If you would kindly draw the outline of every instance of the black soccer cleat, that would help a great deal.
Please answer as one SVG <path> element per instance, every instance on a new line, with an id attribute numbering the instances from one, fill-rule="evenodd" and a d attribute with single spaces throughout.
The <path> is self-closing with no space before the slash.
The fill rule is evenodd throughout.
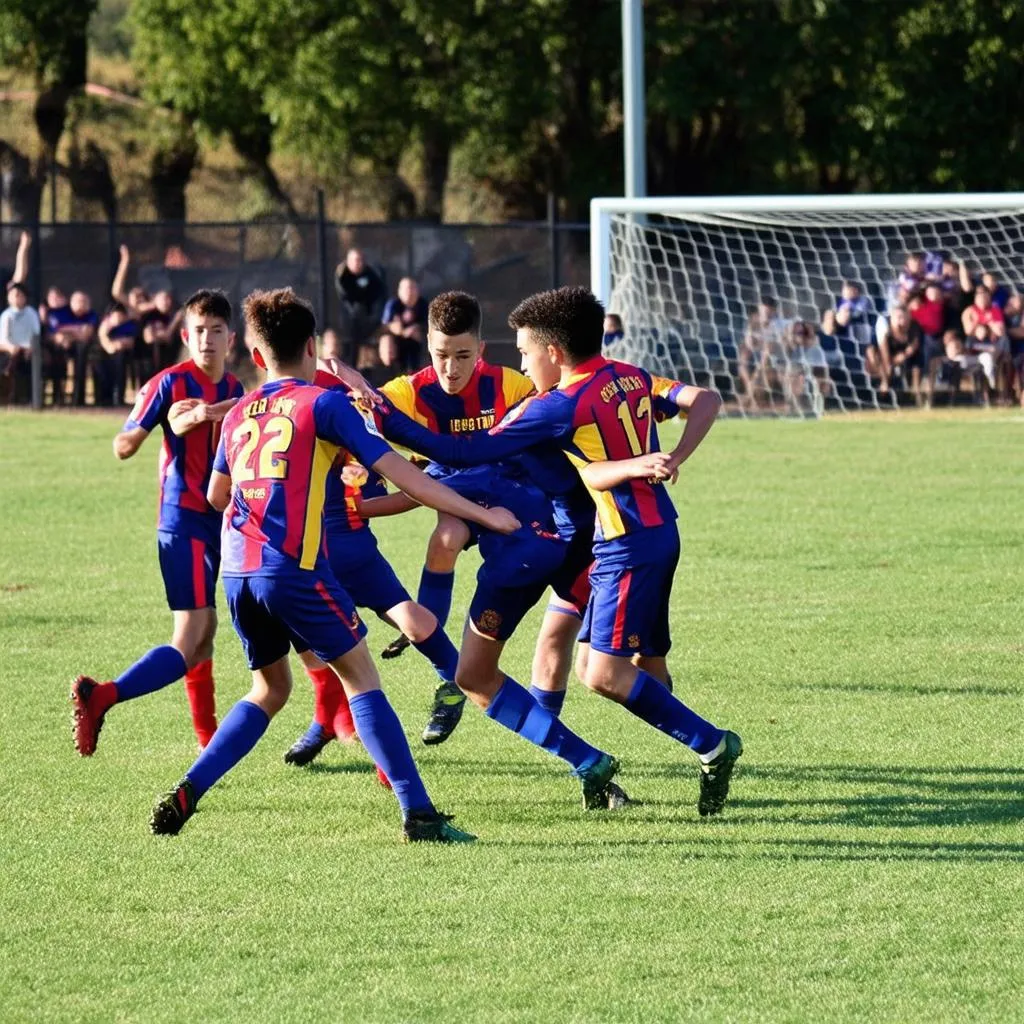
<path id="1" fill-rule="evenodd" d="M 304 766 L 313 762 L 323 749 L 335 738 L 332 734 L 326 733 L 318 723 L 314 722 L 302 736 L 283 755 L 284 762 L 298 766 Z"/>
<path id="2" fill-rule="evenodd" d="M 393 659 L 402 655 L 411 644 L 410 640 L 402 633 L 381 652 L 381 658 L 385 660 Z"/>
<path id="3" fill-rule="evenodd" d="M 431 713 L 422 735 L 422 742 L 427 745 L 435 745 L 444 742 L 452 733 L 460 722 L 467 698 L 454 683 L 444 682 L 436 689 Z"/>
<path id="4" fill-rule="evenodd" d="M 408 815 L 403 826 L 403 840 L 408 843 L 429 842 L 446 844 L 471 843 L 477 840 L 476 836 L 455 827 L 451 824 L 453 816 L 434 811 L 425 813 Z"/>
<path id="5" fill-rule="evenodd" d="M 193 786 L 187 779 L 183 779 L 172 791 L 160 799 L 154 807 L 151 817 L 150 826 L 152 833 L 156 835 L 177 835 L 185 823 L 195 813 L 196 801 Z"/>
<path id="6" fill-rule="evenodd" d="M 609 754 L 602 754 L 596 763 L 585 769 L 577 769 L 572 774 L 581 780 L 583 805 L 585 810 L 614 809 L 621 806 L 619 794 L 625 798 L 625 793 L 611 781 L 618 772 L 620 767 L 618 760 Z"/>
<path id="7" fill-rule="evenodd" d="M 707 764 L 701 764 L 699 771 L 700 779 L 700 790 L 697 807 L 701 816 L 717 815 L 722 809 L 728 795 L 731 776 L 736 762 L 743 752 L 742 740 L 738 734 L 725 730 L 723 737 L 726 746 L 714 760 Z"/>

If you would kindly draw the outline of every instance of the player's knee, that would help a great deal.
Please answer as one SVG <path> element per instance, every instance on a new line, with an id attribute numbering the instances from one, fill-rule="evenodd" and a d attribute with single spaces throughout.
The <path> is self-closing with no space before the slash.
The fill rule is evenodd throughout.
<path id="1" fill-rule="evenodd" d="M 406 636 L 413 644 L 420 643 L 426 640 L 437 630 L 438 621 L 435 615 L 422 605 L 414 604 L 411 608 L 403 629 Z"/>
<path id="2" fill-rule="evenodd" d="M 448 516 L 442 516 L 431 535 L 428 545 L 428 558 L 443 559 L 454 567 L 454 561 L 470 539 L 470 531 L 466 524 L 461 520 Z"/>

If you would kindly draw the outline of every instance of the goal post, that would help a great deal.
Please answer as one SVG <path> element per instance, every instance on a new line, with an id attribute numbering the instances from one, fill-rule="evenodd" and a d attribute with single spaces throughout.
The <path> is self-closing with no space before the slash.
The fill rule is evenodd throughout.
<path id="1" fill-rule="evenodd" d="M 591 201 L 591 288 L 610 311 L 622 317 L 625 334 L 609 354 L 645 365 L 655 372 L 689 379 L 721 390 L 729 411 L 816 416 L 826 409 L 848 410 L 894 407 L 903 386 L 883 390 L 873 374 L 868 351 L 893 307 L 908 302 L 897 282 L 908 253 L 923 253 L 932 272 L 944 258 L 966 263 L 973 276 L 989 271 L 1003 284 L 1012 286 L 1024 277 L 1024 193 L 598 198 Z M 845 280 L 859 287 L 863 301 L 859 321 L 819 334 L 825 309 L 834 309 Z M 776 309 L 751 318 L 764 297 L 776 301 Z"/>

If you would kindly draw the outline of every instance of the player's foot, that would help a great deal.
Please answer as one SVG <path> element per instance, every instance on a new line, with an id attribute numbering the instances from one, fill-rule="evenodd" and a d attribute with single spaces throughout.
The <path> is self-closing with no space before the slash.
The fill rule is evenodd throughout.
<path id="1" fill-rule="evenodd" d="M 444 682 L 435 690 L 434 703 L 430 717 L 423 731 L 422 740 L 424 744 L 435 745 L 444 742 L 453 732 L 461 719 L 466 700 L 465 694 L 453 683 Z"/>
<path id="2" fill-rule="evenodd" d="M 619 810 L 638 805 L 642 802 L 632 798 L 626 793 L 624 789 L 612 781 L 608 785 L 606 790 L 607 798 L 605 806 L 610 810 Z"/>
<path id="3" fill-rule="evenodd" d="M 393 788 L 391 783 L 384 771 L 378 766 L 376 766 L 376 776 L 380 785 L 390 791 Z"/>
<path id="4" fill-rule="evenodd" d="M 304 767 L 314 761 L 327 744 L 334 739 L 333 734 L 326 732 L 320 724 L 313 722 L 302 737 L 293 744 L 284 755 L 285 763 Z"/>
<path id="5" fill-rule="evenodd" d="M 452 825 L 453 816 L 434 811 L 426 814 L 411 815 L 405 819 L 403 830 L 404 842 L 432 842 L 450 844 L 476 842 L 477 836 L 460 830 Z"/>
<path id="6" fill-rule="evenodd" d="M 700 765 L 700 791 L 697 807 L 701 816 L 715 815 L 721 811 L 728 795 L 731 775 L 736 762 L 743 752 L 743 747 L 740 735 L 726 730 L 723 736 L 725 748 L 711 763 Z"/>
<path id="7" fill-rule="evenodd" d="M 397 638 L 390 643 L 381 653 L 382 659 L 387 660 L 399 657 L 412 644 L 404 634 L 400 634 Z"/>
<path id="8" fill-rule="evenodd" d="M 81 756 L 91 756 L 95 750 L 106 712 L 113 702 L 106 688 L 114 684 L 101 684 L 86 676 L 78 676 L 72 684 L 70 698 L 73 704 L 72 730 L 75 747 Z"/>
<path id="9" fill-rule="evenodd" d="M 616 809 L 611 800 L 615 794 L 612 790 L 612 779 L 618 772 L 620 767 L 617 759 L 608 754 L 602 754 L 598 761 L 589 767 L 571 773 L 580 779 L 582 785 L 583 805 L 585 810 L 604 809 Z M 624 796 L 624 792 L 617 786 L 613 789 Z"/>
<path id="10" fill-rule="evenodd" d="M 195 811 L 196 800 L 192 784 L 184 778 L 172 791 L 160 799 L 154 807 L 151 817 L 150 826 L 152 833 L 156 835 L 176 835 Z"/>

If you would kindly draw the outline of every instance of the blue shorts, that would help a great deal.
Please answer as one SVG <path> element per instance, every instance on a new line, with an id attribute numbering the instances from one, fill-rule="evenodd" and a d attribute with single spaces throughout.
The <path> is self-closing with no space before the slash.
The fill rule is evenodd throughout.
<path id="1" fill-rule="evenodd" d="M 594 562 L 592 532 L 578 532 L 569 543 L 564 560 L 550 578 L 550 584 L 557 597 L 572 605 L 577 616 L 582 618 L 588 605 L 591 591 L 590 572 Z M 568 609 L 558 609 L 567 613 Z"/>
<path id="2" fill-rule="evenodd" d="M 412 598 L 378 547 L 376 538 L 367 527 L 345 533 L 327 534 L 328 561 L 334 577 L 347 593 L 356 607 L 368 608 L 377 613 L 382 613 Z"/>
<path id="3" fill-rule="evenodd" d="M 568 544 L 549 534 L 529 534 L 519 531 L 512 536 L 489 535 L 494 545 L 478 571 L 477 586 L 470 604 L 469 618 L 475 633 L 503 642 L 509 639 L 524 617 L 543 595 L 555 570 L 560 566 L 566 555 Z"/>
<path id="4" fill-rule="evenodd" d="M 310 649 L 321 661 L 330 662 L 352 650 L 366 634 L 366 630 L 348 595 L 330 575 L 296 569 L 291 573 L 283 573 L 273 576 L 224 576 L 224 587 L 233 624 L 241 640 L 249 667 L 255 670 L 285 657 L 293 646 L 298 653 Z"/>
<path id="5" fill-rule="evenodd" d="M 679 554 L 678 530 L 674 522 L 614 542 L 609 551 L 599 544 L 595 548 L 596 559 L 590 574 L 591 593 L 579 639 L 601 653 L 623 657 L 638 655 L 665 657 L 671 648 L 669 610 L 672 585 Z"/>
<path id="6" fill-rule="evenodd" d="M 159 530 L 157 534 L 159 562 L 169 608 L 173 611 L 215 607 L 215 587 L 220 565 L 220 551 L 219 544 L 179 533 Z"/>

